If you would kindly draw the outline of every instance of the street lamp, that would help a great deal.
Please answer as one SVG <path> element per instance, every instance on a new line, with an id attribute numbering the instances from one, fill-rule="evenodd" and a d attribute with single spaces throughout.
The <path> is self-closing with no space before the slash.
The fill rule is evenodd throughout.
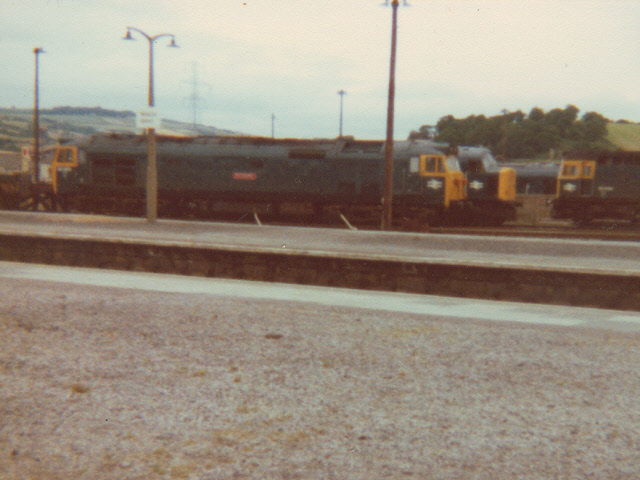
<path id="1" fill-rule="evenodd" d="M 390 230 L 392 223 L 393 178 L 393 133 L 394 111 L 395 79 L 396 48 L 397 38 L 397 12 L 399 4 L 399 0 L 391 0 L 392 12 L 392 22 L 391 43 L 390 66 L 387 117 L 387 125 L 385 147 L 384 182 L 382 225 L 382 230 Z M 408 6 L 404 0 L 403 5 Z M 390 2 L 387 0 L 386 5 Z"/>
<path id="2" fill-rule="evenodd" d="M 148 140 L 147 144 L 148 156 L 146 186 L 146 214 L 148 222 L 154 222 L 157 218 L 157 199 L 158 195 L 157 172 L 156 139 L 155 128 L 148 128 L 147 131 Z M 164 33 L 153 36 L 147 34 L 141 30 L 133 27 L 127 27 L 127 33 L 123 40 L 134 40 L 131 34 L 132 31 L 139 33 L 147 39 L 149 43 L 149 69 L 148 92 L 148 106 L 153 108 L 154 104 L 153 58 L 153 46 L 155 41 L 162 37 L 171 37 L 171 42 L 168 47 L 177 48 L 174 35 L 168 33 Z"/>
<path id="3" fill-rule="evenodd" d="M 39 139 L 40 136 L 39 119 L 39 54 L 44 53 L 44 48 L 38 47 L 33 49 L 33 53 L 35 54 L 35 74 L 34 97 L 34 152 L 34 183 L 36 187 L 39 181 L 39 162 L 40 158 Z"/>
<path id="4" fill-rule="evenodd" d="M 346 93 L 346 91 L 345 90 L 341 90 L 337 92 L 340 96 L 340 102 L 339 133 L 339 138 L 342 138 L 343 134 L 343 128 L 342 130 L 343 124 L 343 98 Z"/>

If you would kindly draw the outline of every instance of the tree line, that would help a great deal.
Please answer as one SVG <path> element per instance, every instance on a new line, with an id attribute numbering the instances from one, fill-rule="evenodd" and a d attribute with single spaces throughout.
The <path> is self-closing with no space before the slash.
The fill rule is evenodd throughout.
<path id="1" fill-rule="evenodd" d="M 118 111 L 109 109 L 105 109 L 101 107 L 82 107 L 62 106 L 59 106 L 48 109 L 42 109 L 39 111 L 43 114 L 68 115 L 94 115 L 103 117 L 124 118 L 131 118 L 135 117 L 135 112 L 131 111 Z"/>
<path id="2" fill-rule="evenodd" d="M 506 159 L 547 157 L 552 151 L 577 150 L 606 149 L 612 148 L 611 144 L 606 140 L 608 119 L 597 112 L 588 112 L 578 118 L 579 109 L 573 105 L 569 105 L 564 109 L 556 108 L 546 112 L 536 107 L 526 114 L 519 110 L 515 112 L 504 111 L 499 115 L 488 117 L 481 115 L 472 115 L 458 120 L 450 115 L 441 118 L 435 127 L 435 133 L 432 126 L 424 125 L 418 130 L 411 133 L 412 138 L 427 138 L 456 145 L 482 145 L 490 148 L 496 157 Z"/>

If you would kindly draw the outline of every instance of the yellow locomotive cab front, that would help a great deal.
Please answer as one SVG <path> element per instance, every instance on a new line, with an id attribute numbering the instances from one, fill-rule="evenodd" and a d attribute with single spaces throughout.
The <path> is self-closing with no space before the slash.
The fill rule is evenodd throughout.
<path id="1" fill-rule="evenodd" d="M 58 193 L 58 178 L 59 168 L 66 169 L 70 169 L 78 166 L 78 147 L 74 146 L 58 146 L 55 153 L 54 160 L 51 166 L 51 176 L 54 193 Z"/>
<path id="2" fill-rule="evenodd" d="M 444 195 L 443 202 L 445 208 L 449 208 L 452 203 L 462 201 L 466 198 L 466 187 L 467 181 L 464 175 L 461 171 L 457 158 L 453 156 L 437 155 L 422 155 L 420 158 L 420 176 L 432 178 L 431 182 L 441 182 L 444 187 Z"/>
<path id="3" fill-rule="evenodd" d="M 590 195 L 595 175 L 596 166 L 596 162 L 592 160 L 568 159 L 570 160 L 563 160 L 557 180 L 557 197 L 570 196 Z"/>

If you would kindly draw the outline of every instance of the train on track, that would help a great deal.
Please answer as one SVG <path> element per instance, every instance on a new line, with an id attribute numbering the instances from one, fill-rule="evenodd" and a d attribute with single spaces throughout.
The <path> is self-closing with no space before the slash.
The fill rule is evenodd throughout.
<path id="1" fill-rule="evenodd" d="M 599 152 L 569 152 L 564 155 L 557 179 L 557 194 L 552 203 L 552 218 L 573 220 L 577 225 L 585 226 L 595 220 L 622 220 L 634 223 L 640 222 L 640 151 L 601 151 Z"/>
<path id="2" fill-rule="evenodd" d="M 317 219 L 339 217 L 352 222 L 379 221 L 383 188 L 385 146 L 383 141 L 356 140 L 351 137 L 332 139 L 276 139 L 264 137 L 223 136 L 183 137 L 158 136 L 156 145 L 158 180 L 158 216 L 170 218 L 216 219 L 223 215 L 239 218 L 243 216 L 297 216 Z M 452 148 L 448 145 L 424 140 L 394 141 L 393 154 L 393 222 L 418 228 L 426 224 L 495 225 L 515 219 L 517 203 L 515 196 L 515 170 L 508 168 L 500 168 L 488 149 L 477 147 Z M 34 208 L 73 212 L 140 216 L 144 214 L 147 159 L 146 136 L 127 134 L 105 134 L 92 136 L 78 143 L 56 145 L 50 169 L 50 183 L 30 186 L 28 174 L 0 178 L 0 201 L 6 209 Z"/>

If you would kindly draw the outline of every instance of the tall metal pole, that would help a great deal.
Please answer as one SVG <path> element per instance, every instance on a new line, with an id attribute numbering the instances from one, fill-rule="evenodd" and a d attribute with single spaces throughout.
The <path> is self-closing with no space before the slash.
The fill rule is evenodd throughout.
<path id="1" fill-rule="evenodd" d="M 154 105 L 154 83 L 153 74 L 154 70 L 153 65 L 153 49 L 154 39 L 149 38 L 149 62 L 148 85 L 148 106 L 153 107 Z"/>
<path id="2" fill-rule="evenodd" d="M 272 113 L 271 118 L 271 134 L 272 138 L 275 138 L 275 114 Z"/>
<path id="3" fill-rule="evenodd" d="M 506 160 L 507 133 L 507 121 L 509 112 L 507 109 L 503 109 L 501 112 L 503 115 L 502 135 L 501 144 L 502 156 L 501 160 L 504 161 Z"/>
<path id="4" fill-rule="evenodd" d="M 388 97 L 387 120 L 387 124 L 385 148 L 384 181 L 384 194 L 383 198 L 382 227 L 383 230 L 390 230 L 392 225 L 393 178 L 393 132 L 394 110 L 395 80 L 396 47 L 397 39 L 397 12 L 399 4 L 399 0 L 392 0 L 392 22 L 391 43 L 390 66 Z"/>
<path id="5" fill-rule="evenodd" d="M 342 138 L 343 134 L 343 98 L 346 93 L 346 91 L 345 90 L 341 90 L 337 92 L 340 96 L 340 107 L 339 128 L 339 138 Z"/>
<path id="6" fill-rule="evenodd" d="M 39 179 L 39 166 L 40 156 L 39 139 L 40 135 L 39 120 L 39 63 L 38 58 L 39 54 L 45 51 L 40 47 L 32 49 L 35 55 L 35 74 L 34 97 L 34 118 L 33 122 L 34 138 L 34 184 L 38 185 Z"/>
<path id="7" fill-rule="evenodd" d="M 156 140 L 155 128 L 152 127 L 147 130 L 147 150 L 148 156 L 146 182 L 147 199 L 146 206 L 146 217 L 148 222 L 152 223 L 157 220 L 158 186 L 157 177 L 157 163 Z M 151 109 L 154 105 L 153 58 L 153 47 L 154 41 L 149 38 L 149 69 L 148 92 L 148 105 Z"/>
<path id="8" fill-rule="evenodd" d="M 147 152 L 148 156 L 146 182 L 146 217 L 148 222 L 152 223 L 157 220 L 158 189 L 157 174 L 157 166 L 156 137 L 155 128 L 147 128 Z M 153 46 L 155 41 L 163 36 L 171 37 L 170 47 L 176 47 L 174 34 L 165 33 L 151 36 L 136 28 L 132 27 L 127 27 L 127 35 L 123 38 L 126 40 L 133 40 L 131 33 L 132 30 L 144 36 L 149 41 L 149 68 L 148 91 L 148 107 L 154 107 L 154 88 L 153 65 Z"/>

